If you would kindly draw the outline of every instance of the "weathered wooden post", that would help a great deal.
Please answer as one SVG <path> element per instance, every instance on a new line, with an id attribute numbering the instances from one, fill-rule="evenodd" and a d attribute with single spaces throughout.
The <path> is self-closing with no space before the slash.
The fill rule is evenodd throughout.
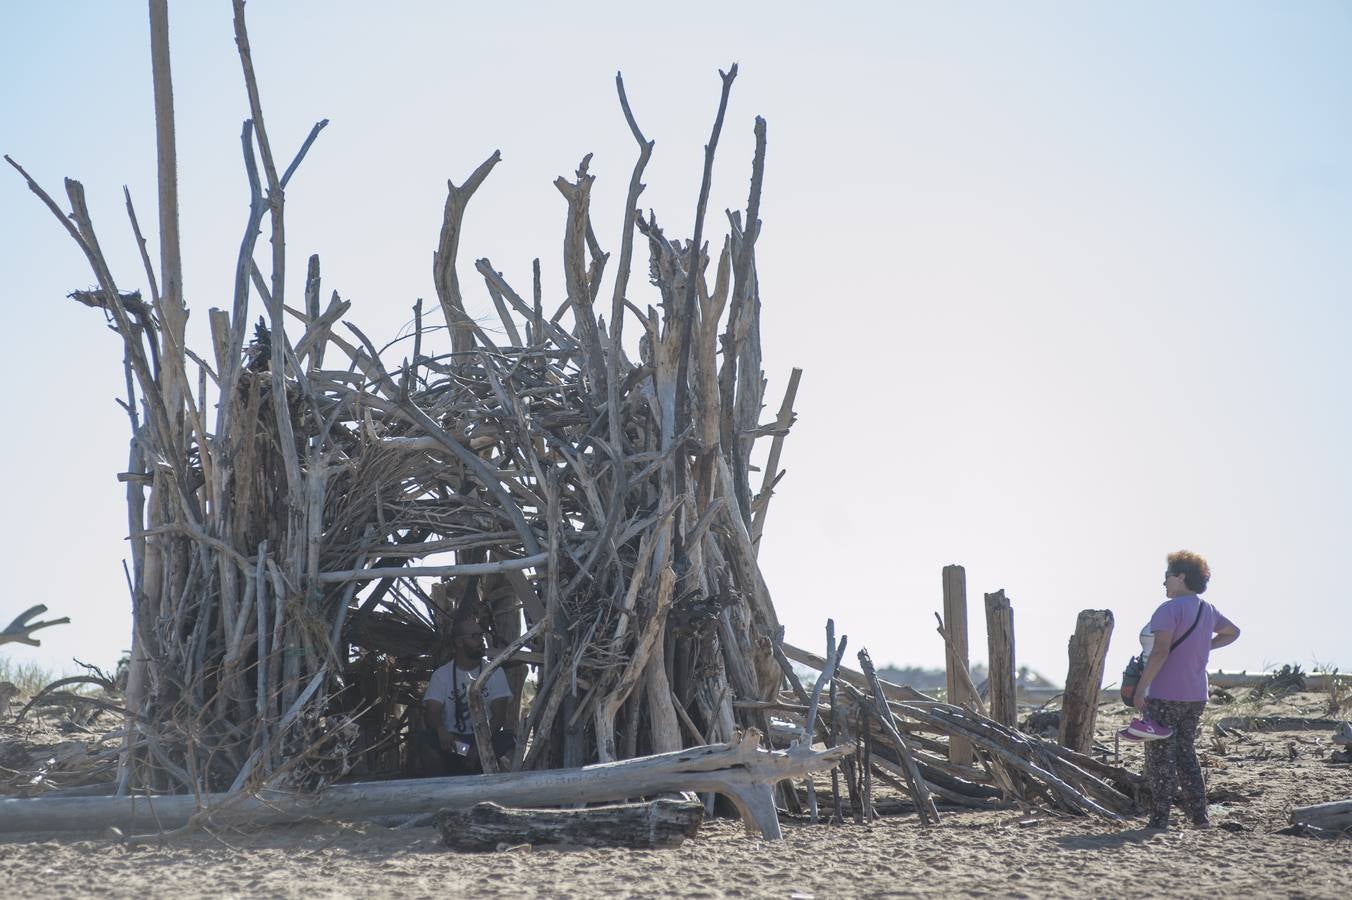
<path id="1" fill-rule="evenodd" d="M 968 645 L 965 570 L 961 565 L 944 566 L 942 573 L 944 613 L 944 627 L 946 634 L 946 685 L 948 701 L 956 705 L 975 699 L 969 692 L 970 677 Z M 974 760 L 972 745 L 967 739 L 950 736 L 949 759 L 953 764 L 970 765 Z"/>
<path id="2" fill-rule="evenodd" d="M 1106 655 L 1114 623 L 1113 613 L 1109 610 L 1084 610 L 1079 614 L 1075 632 L 1069 642 L 1069 666 L 1063 698 L 1059 735 L 1059 741 L 1063 746 L 1087 755 L 1092 747 L 1095 721 Z"/>
<path id="3" fill-rule="evenodd" d="M 988 656 L 989 712 L 992 719 L 1005 726 L 1015 726 L 1017 717 L 1014 641 L 1012 606 L 1002 590 L 984 595 L 988 640 Z"/>

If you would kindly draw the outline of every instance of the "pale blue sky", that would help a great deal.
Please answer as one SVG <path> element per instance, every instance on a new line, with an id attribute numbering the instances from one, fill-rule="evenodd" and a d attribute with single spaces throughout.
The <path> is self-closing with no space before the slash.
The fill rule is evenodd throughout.
<path id="1" fill-rule="evenodd" d="M 317 250 L 327 285 L 355 302 L 351 317 L 373 336 L 394 336 L 418 296 L 434 298 L 429 271 L 448 176 L 458 182 L 496 148 L 504 157 L 470 207 L 460 260 L 472 307 L 491 312 L 470 265 L 484 255 L 521 286 L 540 255 L 548 300 L 561 300 L 562 199 L 550 182 L 593 151 L 594 215 L 602 245 L 614 250 L 635 149 L 614 99 L 613 72 L 623 70 L 637 119 L 657 144 L 643 199 L 672 234 L 689 230 L 721 67 L 740 62 L 713 185 L 712 209 L 744 206 L 754 115 L 768 118 L 769 147 L 760 256 L 769 411 L 777 407 L 790 366 L 806 369 L 761 560 L 790 640 L 816 647 L 826 615 L 880 661 L 940 665 L 943 651 L 932 626 L 944 563 L 967 565 L 975 660 L 985 656 L 980 592 L 1004 587 L 1014 602 L 1018 660 L 1060 679 L 1077 610 L 1108 607 L 1118 615 L 1108 677 L 1136 647 L 1135 634 L 1159 600 L 1165 553 L 1185 546 L 1209 556 L 1215 572 L 1210 598 L 1245 631 L 1212 661 L 1228 669 L 1294 661 L 1351 664 L 1352 614 L 1342 569 L 1352 543 L 1349 405 L 1352 266 L 1352 5 L 1344 3 L 920 4 L 695 3 L 661 8 L 630 4 L 472 4 L 254 1 L 248 10 L 269 135 L 286 158 L 319 117 L 332 120 L 287 192 L 292 274 Z M 109 663 L 128 640 L 123 574 L 125 418 L 113 401 L 121 389 L 120 348 L 97 314 L 62 298 L 94 281 L 78 251 L 17 177 L 0 172 L 0 330 L 9 338 L 0 369 L 10 393 L 1 532 L 11 571 L 0 620 L 37 601 L 76 621 L 46 634 L 42 650 L 8 649 L 12 657 L 62 666 L 72 656 Z M 146 4 L 86 0 L 0 8 L 0 146 L 55 192 L 67 174 L 85 182 L 100 235 L 124 290 L 143 285 L 120 194 L 128 184 L 148 231 L 156 218 Z M 247 202 L 238 136 L 247 109 L 225 1 L 170 4 L 187 294 L 199 329 L 208 307 L 226 304 Z"/>

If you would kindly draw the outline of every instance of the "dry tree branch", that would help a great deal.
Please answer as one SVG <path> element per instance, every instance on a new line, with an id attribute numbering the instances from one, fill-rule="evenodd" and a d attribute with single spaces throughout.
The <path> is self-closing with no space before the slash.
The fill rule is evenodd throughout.
<path id="1" fill-rule="evenodd" d="M 474 324 L 465 310 L 455 266 L 464 215 L 467 204 L 492 169 L 501 159 L 500 151 L 496 150 L 458 187 L 448 178 L 447 185 L 448 190 L 438 247 L 433 256 L 433 278 L 438 297 L 451 332 L 453 353 L 463 353 L 473 349 Z"/>
<path id="2" fill-rule="evenodd" d="M 700 256 L 703 252 L 703 228 L 712 179 L 713 162 L 726 110 L 732 84 L 738 72 L 738 65 L 734 62 L 726 73 L 720 70 L 722 87 L 718 109 L 709 142 L 705 147 L 705 160 L 686 272 L 681 328 L 679 361 L 676 376 L 676 420 L 682 424 L 688 419 L 688 372 L 693 323 L 697 311 L 696 298 L 696 287 Z M 678 494 L 684 492 L 684 466 L 678 465 L 675 471 L 675 486 Z"/>
<path id="3" fill-rule="evenodd" d="M 8 643 L 20 643 L 35 647 L 40 646 L 40 640 L 31 637 L 32 632 L 50 626 L 69 623 L 70 619 L 66 617 L 52 620 L 31 622 L 33 618 L 46 612 L 47 608 L 43 603 L 31 607 L 16 617 L 10 624 L 0 631 L 0 645 Z"/>

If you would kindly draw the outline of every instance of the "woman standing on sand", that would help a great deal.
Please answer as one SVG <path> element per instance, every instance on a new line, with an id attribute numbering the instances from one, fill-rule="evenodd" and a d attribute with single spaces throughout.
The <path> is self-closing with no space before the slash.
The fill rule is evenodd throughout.
<path id="1" fill-rule="evenodd" d="M 1157 738 L 1146 744 L 1146 776 L 1151 786 L 1152 806 L 1148 827 L 1166 829 L 1175 789 L 1181 784 L 1185 810 L 1197 827 L 1209 827 L 1204 786 L 1195 748 L 1196 730 L 1208 697 L 1207 668 L 1210 650 L 1234 643 L 1241 631 L 1202 597 L 1211 573 L 1204 558 L 1187 550 L 1168 555 L 1164 584 L 1167 600 L 1156 609 L 1148 627 L 1154 641 L 1134 696 L 1135 707 L 1145 715 L 1148 727 L 1158 728 Z"/>

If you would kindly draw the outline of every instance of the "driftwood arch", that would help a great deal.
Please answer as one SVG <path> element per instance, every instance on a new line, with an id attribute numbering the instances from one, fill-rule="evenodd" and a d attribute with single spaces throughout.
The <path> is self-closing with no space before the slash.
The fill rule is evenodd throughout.
<path id="1" fill-rule="evenodd" d="M 320 121 L 284 169 L 269 142 L 241 1 L 235 0 L 235 35 L 251 111 L 240 138 L 252 197 L 238 252 L 232 308 L 208 310 L 212 345 L 203 353 L 187 347 L 177 219 L 172 101 L 165 4 L 150 3 L 160 170 L 160 266 L 153 265 L 128 194 L 126 207 L 144 259 L 145 294 L 124 292 L 105 259 L 79 182 L 66 180 L 69 215 L 15 162 L 8 159 L 86 253 L 98 288 L 71 296 L 104 312 L 123 342 L 132 450 L 126 473 L 134 618 L 127 726 L 117 790 L 203 793 L 263 784 L 323 782 L 353 766 L 390 769 L 398 716 L 434 663 L 438 636 L 457 601 L 483 595 L 503 651 L 493 665 L 535 664 L 535 701 L 521 718 L 514 770 L 572 766 L 734 739 L 743 726 L 770 730 L 766 712 L 735 703 L 772 700 L 784 677 L 771 649 L 779 624 L 755 559 L 799 373 L 775 422 L 764 427 L 756 248 L 766 131 L 758 118 L 747 209 L 728 214 L 728 233 L 711 254 L 704 239 L 711 172 L 736 65 L 723 75 L 691 240 L 671 238 L 637 206 L 653 144 L 640 130 L 617 75 L 619 103 L 637 145 L 607 311 L 600 295 L 609 261 L 590 218 L 590 158 L 555 184 L 566 204 L 564 305 L 546 312 L 538 277 L 529 291 L 509 283 L 487 258 L 473 263 L 501 322 L 499 339 L 467 313 L 457 266 L 465 206 L 501 157 L 496 151 L 460 185 L 450 182 L 431 274 L 451 348 L 438 348 L 419 301 L 411 341 L 382 350 L 346 317 L 352 306 L 334 291 L 324 303 L 319 257 L 309 258 L 303 297 L 289 295 L 285 189 L 325 124 Z M 645 249 L 661 306 L 640 308 L 628 292 L 634 255 Z M 773 465 L 760 485 L 751 485 L 751 447 L 769 437 Z M 640 329 L 638 359 L 626 353 L 625 325 Z"/>

